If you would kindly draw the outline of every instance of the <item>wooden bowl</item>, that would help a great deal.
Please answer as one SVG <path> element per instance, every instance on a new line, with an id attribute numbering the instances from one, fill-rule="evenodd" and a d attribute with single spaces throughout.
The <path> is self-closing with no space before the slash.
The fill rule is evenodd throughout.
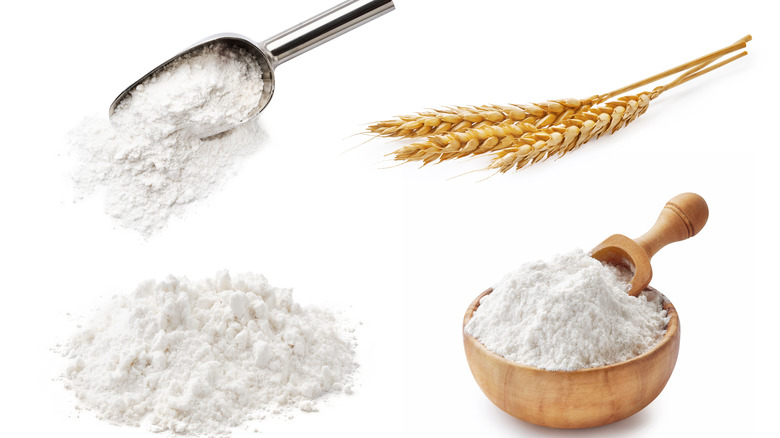
<path id="1" fill-rule="evenodd" d="M 670 317 L 666 333 L 660 342 L 650 350 L 627 361 L 600 367 L 569 371 L 549 371 L 511 361 L 490 351 L 479 341 L 465 332 L 465 327 L 479 305 L 481 298 L 492 292 L 492 287 L 479 295 L 466 312 L 463 323 L 463 339 L 468 364 L 477 383 L 485 395 L 498 407 L 512 416 L 534 424 L 556 428 L 586 428 L 609 424 L 630 416 L 642 409 L 655 399 L 665 386 L 674 368 L 679 351 L 680 329 L 678 314 L 671 302 L 662 295 L 664 308 Z"/>

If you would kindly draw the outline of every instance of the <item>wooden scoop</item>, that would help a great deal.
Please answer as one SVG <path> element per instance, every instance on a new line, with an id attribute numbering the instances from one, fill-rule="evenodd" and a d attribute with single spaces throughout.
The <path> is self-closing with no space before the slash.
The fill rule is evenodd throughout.
<path id="1" fill-rule="evenodd" d="M 702 197 L 693 193 L 683 193 L 672 198 L 665 206 L 661 212 L 657 221 L 649 231 L 640 237 L 634 240 L 623 235 L 617 234 L 609 237 L 593 249 L 589 255 L 602 262 L 631 269 L 634 274 L 629 286 L 628 294 L 633 296 L 637 295 L 647 288 L 652 277 L 652 271 L 650 260 L 659 250 L 668 244 L 689 238 L 697 234 L 707 222 L 708 216 L 708 206 Z"/>

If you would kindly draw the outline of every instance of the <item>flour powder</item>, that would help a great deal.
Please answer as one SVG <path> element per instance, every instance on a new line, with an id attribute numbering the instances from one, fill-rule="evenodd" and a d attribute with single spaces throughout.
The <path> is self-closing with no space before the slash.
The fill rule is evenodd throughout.
<path id="1" fill-rule="evenodd" d="M 111 120 L 91 118 L 84 121 L 69 134 L 69 142 L 75 149 L 79 164 L 74 175 L 77 190 L 84 196 L 102 187 L 105 191 L 107 213 L 116 218 L 122 226 L 136 230 L 147 236 L 164 226 L 172 214 L 181 214 L 186 205 L 206 197 L 220 186 L 239 161 L 256 150 L 263 138 L 256 122 L 244 123 L 254 112 L 263 92 L 262 70 L 252 56 L 243 49 L 216 43 L 181 57 L 160 72 L 139 85 L 117 106 Z"/>
<path id="2" fill-rule="evenodd" d="M 626 292 L 630 277 L 616 268 L 604 265 L 581 251 L 556 256 L 550 261 L 539 261 L 526 264 L 508 275 L 494 287 L 493 292 L 483 298 L 465 330 L 492 351 L 515 362 L 550 370 L 573 370 L 601 366 L 630 359 L 650 349 L 662 339 L 669 319 L 662 307 L 662 297 L 656 292 L 647 289 L 637 297 L 629 296 Z"/>
<path id="3" fill-rule="evenodd" d="M 354 358 L 355 343 L 352 329 L 332 312 L 314 307 L 303 307 L 293 301 L 291 290 L 272 287 L 263 276 L 253 274 L 231 275 L 221 271 L 215 278 L 196 282 L 172 276 L 161 282 L 149 281 L 142 283 L 132 295 L 115 297 L 111 305 L 97 314 L 95 319 L 61 348 L 70 361 L 65 376 L 66 386 L 73 390 L 83 406 L 96 412 L 100 418 L 119 424 L 147 425 L 154 431 L 171 431 L 192 434 L 221 435 L 245 421 L 290 408 L 315 410 L 314 401 L 327 393 L 349 392 L 356 364 Z"/>

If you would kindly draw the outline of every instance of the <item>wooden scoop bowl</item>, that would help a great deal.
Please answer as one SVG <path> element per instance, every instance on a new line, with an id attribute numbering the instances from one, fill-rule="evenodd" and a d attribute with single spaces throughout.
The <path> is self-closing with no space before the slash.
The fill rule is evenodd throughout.
<path id="1" fill-rule="evenodd" d="M 600 367 L 569 371 L 550 371 L 520 364 L 493 353 L 480 342 L 465 331 L 465 327 L 478 307 L 481 299 L 493 290 L 489 289 L 476 298 L 467 309 L 463 322 L 463 338 L 467 360 L 473 376 L 484 394 L 498 407 L 512 416 L 531 423 L 548 427 L 573 429 L 599 426 L 615 422 L 630 416 L 644 408 L 659 395 L 672 373 L 679 352 L 680 332 L 678 314 L 672 303 L 664 298 L 663 306 L 670 318 L 666 333 L 656 346 L 643 354 L 623 362 Z"/>
<path id="2" fill-rule="evenodd" d="M 659 395 L 672 373 L 679 352 L 680 326 L 678 314 L 671 302 L 664 296 L 662 304 L 670 318 L 664 337 L 650 350 L 626 361 L 605 366 L 571 371 L 549 371 L 511 361 L 490 351 L 480 342 L 465 331 L 465 327 L 480 304 L 480 300 L 493 291 L 488 289 L 476 298 L 467 309 L 463 322 L 463 339 L 467 360 L 473 376 L 484 394 L 497 406 L 512 416 L 531 423 L 554 428 L 584 428 L 605 425 L 625 418 L 641 410 Z M 648 286 L 652 274 L 650 259 L 662 246 L 694 236 L 706 223 L 708 211 L 705 201 L 697 194 L 685 193 L 673 198 L 667 203 L 652 229 L 636 240 L 620 235 L 611 236 L 593 250 L 590 255 L 603 262 L 622 266 L 634 270 L 629 293 L 635 295 L 646 289 L 657 292 Z"/>
<path id="3" fill-rule="evenodd" d="M 665 205 L 653 227 L 645 234 L 634 240 L 623 235 L 617 234 L 609 237 L 593 249 L 589 254 L 594 258 L 605 263 L 624 267 L 633 271 L 633 277 L 629 284 L 628 295 L 636 296 L 649 286 L 652 276 L 652 268 L 649 260 L 662 248 L 668 244 L 689 238 L 697 234 L 707 222 L 708 216 L 708 206 L 702 197 L 693 193 L 684 193 L 674 197 Z"/>

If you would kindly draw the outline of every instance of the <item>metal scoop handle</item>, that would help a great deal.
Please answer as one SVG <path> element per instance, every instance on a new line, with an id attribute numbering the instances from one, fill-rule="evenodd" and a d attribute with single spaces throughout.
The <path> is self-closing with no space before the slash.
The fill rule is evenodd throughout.
<path id="1" fill-rule="evenodd" d="M 267 52 L 271 66 L 275 67 L 297 56 L 394 9 L 393 0 L 351 0 L 344 2 L 268 39 L 260 44 Z"/>

